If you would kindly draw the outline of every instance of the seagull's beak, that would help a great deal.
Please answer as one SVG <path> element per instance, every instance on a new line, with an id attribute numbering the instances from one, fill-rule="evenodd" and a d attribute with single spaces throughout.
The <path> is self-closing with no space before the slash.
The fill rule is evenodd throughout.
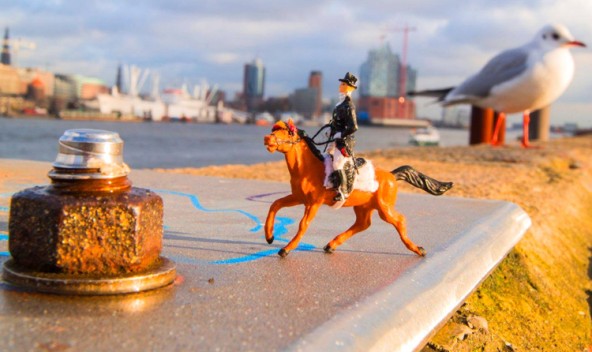
<path id="1" fill-rule="evenodd" d="M 571 40 L 573 41 L 568 41 L 566 44 L 569 46 L 573 46 L 586 47 L 586 45 L 582 42 L 575 40 Z"/>

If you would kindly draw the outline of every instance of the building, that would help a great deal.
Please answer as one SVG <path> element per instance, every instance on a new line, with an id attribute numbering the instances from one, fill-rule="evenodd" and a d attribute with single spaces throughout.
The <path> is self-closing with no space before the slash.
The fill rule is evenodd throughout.
<path id="1" fill-rule="evenodd" d="M 80 75 L 74 75 L 77 91 L 77 98 L 84 100 L 89 100 L 96 99 L 99 94 L 105 94 L 109 93 L 110 89 L 103 80 L 97 78 L 84 76 Z"/>
<path id="2" fill-rule="evenodd" d="M 265 67 L 260 59 L 256 59 L 251 63 L 245 64 L 244 68 L 243 91 L 243 97 L 245 101 L 247 111 L 251 112 L 257 110 L 263 102 L 265 82 Z"/>
<path id="3" fill-rule="evenodd" d="M 415 89 L 417 75 L 417 71 L 409 65 L 404 71 L 399 56 L 393 53 L 388 43 L 382 47 L 369 51 L 367 59 L 360 67 L 359 97 L 357 108 L 363 114 L 368 115 L 371 122 L 381 124 L 390 124 L 397 119 L 415 119 L 415 101 L 406 98 L 404 92 Z M 401 78 L 403 72 L 407 75 L 405 89 L 400 88 Z"/>
<path id="4" fill-rule="evenodd" d="M 318 94 L 319 88 L 304 88 L 296 89 L 290 97 L 290 102 L 292 107 L 294 111 L 304 116 L 305 118 L 310 119 L 315 115 L 317 108 L 317 104 Z"/>
<path id="5" fill-rule="evenodd" d="M 314 109 L 312 113 L 312 118 L 317 118 L 321 116 L 322 112 L 322 71 L 311 71 L 309 78 L 309 83 L 308 87 L 316 90 L 315 104 Z"/>
<path id="6" fill-rule="evenodd" d="M 72 75 L 58 74 L 55 75 L 54 94 L 55 98 L 61 101 L 70 102 L 74 102 L 77 98 L 77 94 L 76 83 Z"/>
<path id="7" fill-rule="evenodd" d="M 415 104 L 411 99 L 407 99 L 403 97 L 380 97 L 364 96 L 359 98 L 358 106 L 357 109 L 367 113 L 372 124 L 391 125 L 389 124 L 398 125 L 396 124 L 405 125 L 402 121 L 398 122 L 395 120 L 409 120 L 414 119 L 416 115 Z"/>
<path id="8" fill-rule="evenodd" d="M 17 69 L 11 66 L 3 64 L 0 64 L 0 96 L 5 95 L 15 96 L 23 93 L 21 86 L 21 80 Z"/>
<path id="9" fill-rule="evenodd" d="M 308 82 L 308 87 L 296 89 L 290 96 L 290 104 L 293 111 L 302 115 L 307 119 L 315 119 L 320 117 L 322 113 L 322 73 L 319 71 L 311 71 Z"/>
<path id="10" fill-rule="evenodd" d="M 43 89 L 43 95 L 46 97 L 52 97 L 54 94 L 55 77 L 53 73 L 48 71 L 44 71 L 40 69 L 36 68 L 17 68 L 18 73 L 20 77 L 21 83 L 20 94 L 26 94 L 29 90 L 32 85 L 39 89 Z"/>
<path id="11" fill-rule="evenodd" d="M 380 48 L 369 51 L 367 59 L 360 67 L 360 83 L 359 92 L 360 96 L 385 97 L 397 97 L 399 94 L 399 86 L 400 60 L 398 56 L 393 53 L 388 43 Z"/>
<path id="12" fill-rule="evenodd" d="M 79 100 L 77 99 L 88 100 L 96 99 L 99 94 L 107 94 L 109 90 L 108 86 L 101 79 L 79 75 L 75 75 L 55 74 L 55 96 L 57 97 L 64 98 L 69 101 Z"/>
<path id="13" fill-rule="evenodd" d="M 9 30 L 10 29 L 6 28 L 3 42 L 1 55 L 0 60 L 1 63 L 5 65 L 11 65 L 11 57 L 9 39 Z"/>

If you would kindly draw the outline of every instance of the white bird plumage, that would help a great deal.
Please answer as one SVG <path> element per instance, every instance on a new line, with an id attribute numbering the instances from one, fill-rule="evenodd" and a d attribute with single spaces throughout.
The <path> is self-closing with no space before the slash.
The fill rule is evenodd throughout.
<path id="1" fill-rule="evenodd" d="M 522 112 L 524 117 L 524 130 L 523 145 L 528 147 L 528 125 L 530 112 L 548 106 L 564 92 L 572 81 L 574 74 L 574 61 L 569 48 L 576 46 L 586 46 L 581 42 L 576 40 L 565 26 L 558 24 L 549 24 L 540 29 L 531 41 L 522 46 L 504 51 L 492 58 L 479 72 L 472 76 L 456 87 L 452 88 L 414 92 L 414 95 L 438 96 L 441 103 L 445 106 L 457 104 L 469 104 L 484 108 L 490 108 L 501 114 L 493 138 L 495 143 L 500 124 L 508 113 Z"/>

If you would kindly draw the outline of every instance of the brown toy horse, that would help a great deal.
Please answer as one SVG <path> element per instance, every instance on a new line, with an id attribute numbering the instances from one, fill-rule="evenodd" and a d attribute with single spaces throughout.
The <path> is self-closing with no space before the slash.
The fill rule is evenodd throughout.
<path id="1" fill-rule="evenodd" d="M 290 119 L 287 123 L 283 121 L 277 122 L 272 129 L 272 133 L 264 137 L 264 144 L 271 153 L 278 151 L 285 154 L 285 158 L 291 177 L 290 183 L 292 193 L 273 202 L 269 210 L 265 225 L 265 232 L 266 240 L 270 245 L 274 240 L 273 231 L 276 214 L 281 208 L 304 204 L 305 212 L 296 234 L 290 242 L 277 253 L 284 258 L 290 251 L 295 249 L 315 216 L 320 206 L 324 204 L 333 205 L 334 201 L 335 191 L 324 187 L 325 169 L 322 155 L 315 146 L 311 138 L 306 136 L 305 132 L 296 128 Z M 434 195 L 441 195 L 452 187 L 452 182 L 441 182 L 428 177 L 415 170 L 410 166 L 402 166 L 390 172 L 376 168 L 375 175 L 379 185 L 374 193 L 355 190 L 350 194 L 343 206 L 353 206 L 357 218 L 352 226 L 329 242 L 324 248 L 325 252 L 331 253 L 340 245 L 355 234 L 368 228 L 371 224 L 372 211 L 377 210 L 381 219 L 393 225 L 398 232 L 402 241 L 408 249 L 421 256 L 425 255 L 425 250 L 411 241 L 407 236 L 405 217 L 394 210 L 397 194 L 397 180 L 403 180 Z"/>

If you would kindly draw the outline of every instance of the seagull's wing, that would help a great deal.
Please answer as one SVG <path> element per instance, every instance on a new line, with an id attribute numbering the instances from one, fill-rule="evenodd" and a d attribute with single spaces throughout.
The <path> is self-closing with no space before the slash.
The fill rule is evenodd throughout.
<path id="1" fill-rule="evenodd" d="M 407 95 L 412 96 L 417 96 L 434 97 L 438 98 L 438 101 L 442 101 L 447 94 L 454 89 L 454 87 L 450 87 L 448 88 L 434 89 L 419 91 L 411 91 L 407 92 Z"/>
<path id="2" fill-rule="evenodd" d="M 509 81 L 525 72 L 528 68 L 527 64 L 529 56 L 529 52 L 526 47 L 520 47 L 502 52 L 493 58 L 485 65 L 481 71 L 469 78 L 449 93 L 444 100 L 444 105 L 449 105 L 459 103 L 471 102 L 472 100 L 487 97 L 494 86 Z"/>

